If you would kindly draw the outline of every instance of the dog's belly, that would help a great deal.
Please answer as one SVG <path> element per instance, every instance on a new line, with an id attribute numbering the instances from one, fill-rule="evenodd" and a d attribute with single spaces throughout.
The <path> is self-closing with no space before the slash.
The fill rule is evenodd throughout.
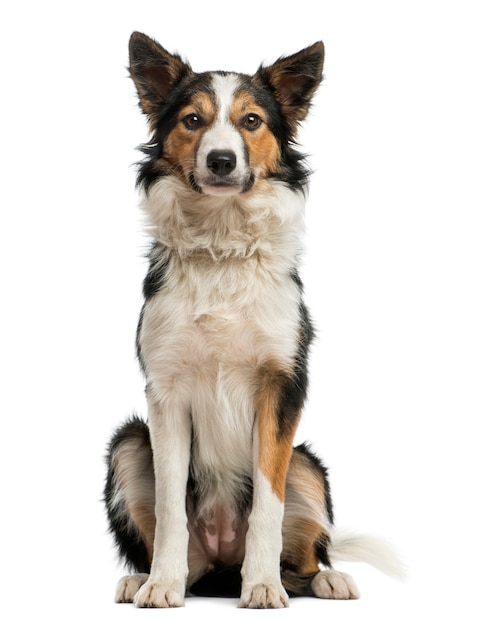
<path id="1" fill-rule="evenodd" d="M 190 520 L 189 524 L 190 538 L 190 550 L 191 558 L 197 554 L 203 561 L 216 566 L 222 565 L 229 566 L 242 563 L 245 552 L 245 541 L 248 524 L 245 516 L 240 516 L 231 510 L 219 506 L 203 515 Z"/>

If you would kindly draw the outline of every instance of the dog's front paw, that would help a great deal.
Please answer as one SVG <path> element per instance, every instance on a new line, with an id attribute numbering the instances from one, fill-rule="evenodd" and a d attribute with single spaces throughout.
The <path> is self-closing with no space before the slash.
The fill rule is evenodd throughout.
<path id="1" fill-rule="evenodd" d="M 115 599 L 115 603 L 132 603 L 136 594 L 142 585 L 148 580 L 148 574 L 135 574 L 137 575 L 126 576 L 122 577 L 119 581 L 116 588 Z"/>
<path id="2" fill-rule="evenodd" d="M 184 582 L 172 581 L 168 583 L 162 581 L 152 580 L 148 580 L 138 591 L 135 596 L 134 601 L 135 606 L 139 608 L 162 608 L 179 607 L 184 606 L 185 587 Z"/>
<path id="3" fill-rule="evenodd" d="M 333 599 L 341 599 L 345 600 L 352 599 L 358 599 L 360 595 L 356 585 L 350 575 L 344 573 L 330 570 L 328 571 L 320 571 L 313 579 L 311 584 L 313 592 L 318 598 Z"/>
<path id="4" fill-rule="evenodd" d="M 238 606 L 241 608 L 281 608 L 288 607 L 288 597 L 286 592 L 280 583 L 270 583 L 266 584 L 244 585 L 243 586 L 240 602 Z"/>

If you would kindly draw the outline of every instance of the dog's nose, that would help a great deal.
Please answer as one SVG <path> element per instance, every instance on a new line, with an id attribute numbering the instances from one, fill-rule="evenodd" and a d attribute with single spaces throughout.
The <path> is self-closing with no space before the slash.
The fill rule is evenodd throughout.
<path id="1" fill-rule="evenodd" d="M 234 152 L 227 150 L 212 150 L 207 157 L 207 166 L 212 173 L 220 177 L 223 177 L 231 173 L 236 168 L 236 156 Z"/>

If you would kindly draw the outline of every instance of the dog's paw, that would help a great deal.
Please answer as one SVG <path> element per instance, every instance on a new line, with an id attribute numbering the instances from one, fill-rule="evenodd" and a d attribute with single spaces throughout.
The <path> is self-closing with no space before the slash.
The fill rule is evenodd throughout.
<path id="1" fill-rule="evenodd" d="M 240 602 L 238 606 L 241 608 L 281 608 L 288 607 L 288 596 L 281 583 L 271 583 L 267 584 L 260 584 L 243 586 Z"/>
<path id="2" fill-rule="evenodd" d="M 136 594 L 142 585 L 148 580 L 148 574 L 137 574 L 135 575 L 125 576 L 120 579 L 117 585 L 115 595 L 115 603 L 132 603 Z"/>
<path id="3" fill-rule="evenodd" d="M 351 577 L 344 573 L 339 572 L 332 570 L 327 571 L 320 571 L 313 579 L 311 583 L 313 592 L 318 598 L 347 600 L 350 599 L 358 599 L 360 595 L 356 585 Z"/>
<path id="4" fill-rule="evenodd" d="M 184 606 L 185 587 L 184 582 L 172 582 L 166 583 L 162 581 L 152 581 L 148 580 L 139 589 L 134 598 L 134 603 L 137 608 L 162 608 L 179 607 Z"/>

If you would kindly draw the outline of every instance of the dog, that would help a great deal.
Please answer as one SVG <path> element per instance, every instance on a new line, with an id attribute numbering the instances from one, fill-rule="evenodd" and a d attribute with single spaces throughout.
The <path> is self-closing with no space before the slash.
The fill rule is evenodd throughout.
<path id="1" fill-rule="evenodd" d="M 142 148 L 145 157 L 139 167 L 137 181 L 152 243 L 143 289 L 144 301 L 137 330 L 137 356 L 146 380 L 148 423 L 134 415 L 115 432 L 108 449 L 104 497 L 109 523 L 120 554 L 136 573 L 122 578 L 116 590 L 116 602 L 132 602 L 138 607 L 182 607 L 186 594 L 239 596 L 239 607 L 276 608 L 288 606 L 288 594 L 352 600 L 360 595 L 351 576 L 332 569 L 332 559 L 366 559 L 382 569 L 391 569 L 386 552 L 362 537 L 336 535 L 327 469 L 306 444 L 293 447 L 295 433 L 307 393 L 309 348 L 314 336 L 313 325 L 303 299 L 303 286 L 298 271 L 303 232 L 303 217 L 309 171 L 296 145 L 297 128 L 306 116 L 322 77 L 324 47 L 321 41 L 248 75 L 222 71 L 195 73 L 189 64 L 146 35 L 136 32 L 130 38 L 130 72 L 152 137 Z"/>

